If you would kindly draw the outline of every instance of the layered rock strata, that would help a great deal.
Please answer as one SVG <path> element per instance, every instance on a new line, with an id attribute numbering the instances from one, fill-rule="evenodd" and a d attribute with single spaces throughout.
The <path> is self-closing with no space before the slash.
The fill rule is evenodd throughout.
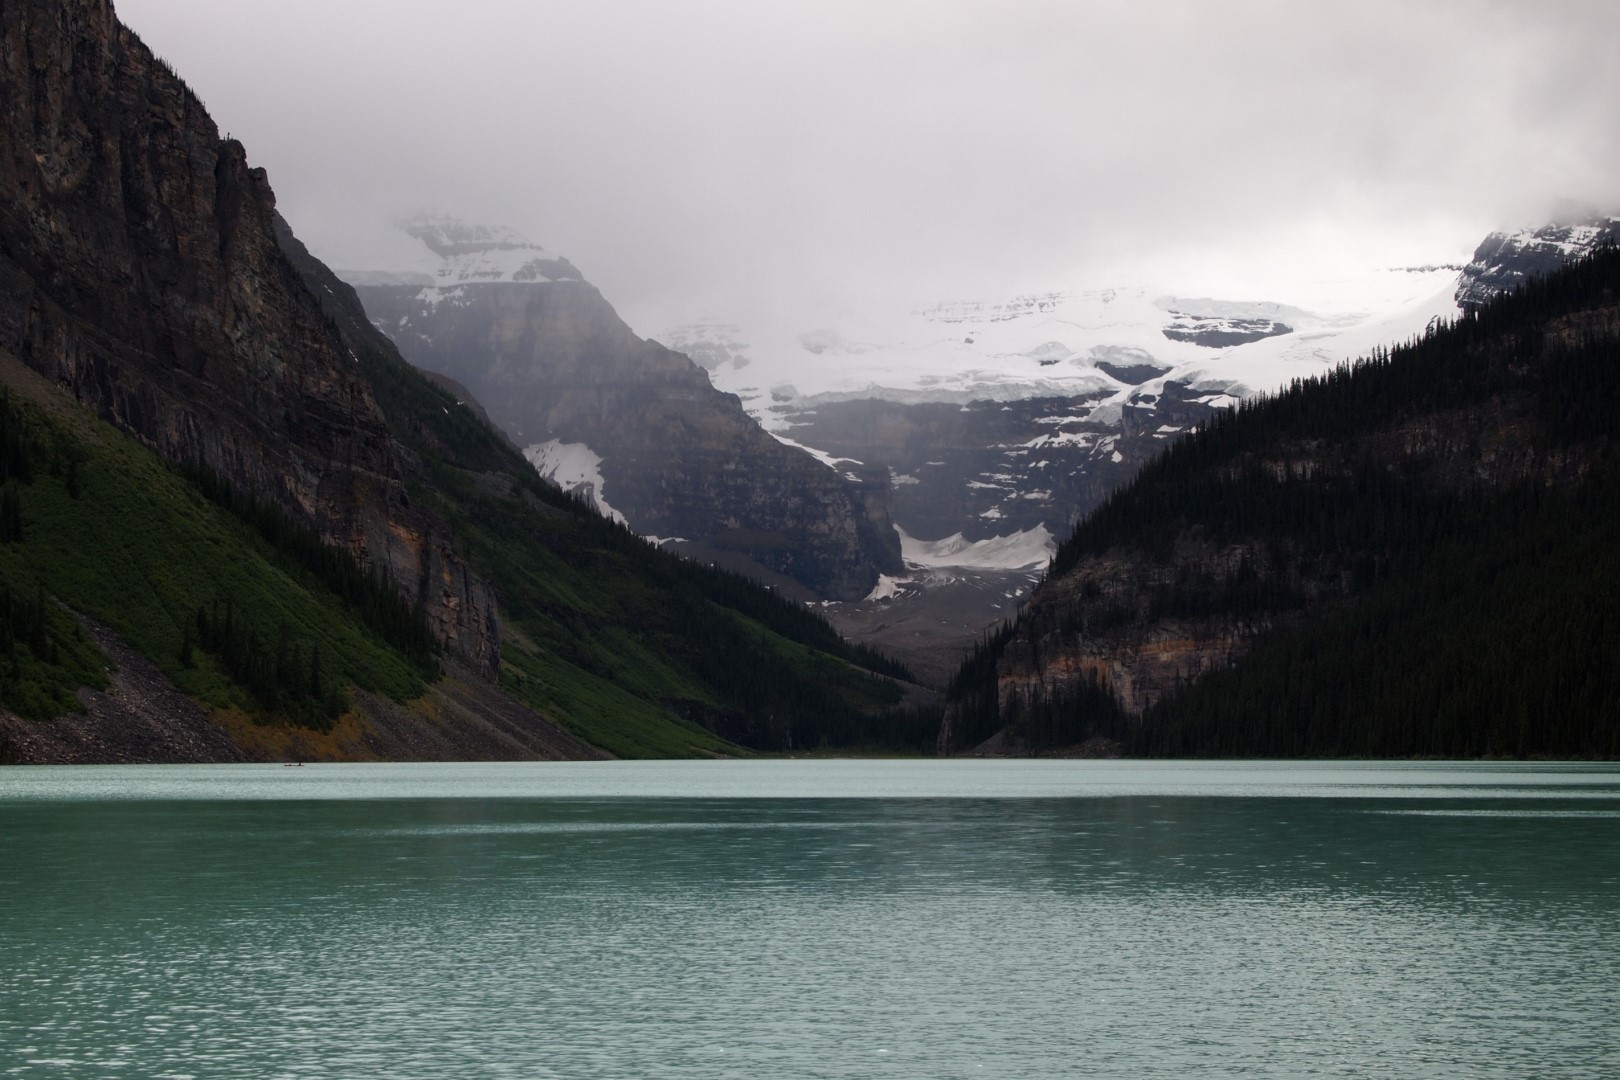
<path id="1" fill-rule="evenodd" d="M 110 421 L 176 463 L 210 470 L 250 493 L 271 499 L 388 574 L 422 608 L 441 641 L 480 671 L 494 671 L 500 640 L 491 594 L 453 552 L 443 523 L 410 507 L 388 429 L 358 365 L 276 244 L 274 197 L 263 169 L 250 168 L 242 145 L 221 134 L 191 90 L 125 26 L 105 0 L 7 0 L 0 19 L 0 185 L 9 195 L 0 205 L 0 344 Z"/>

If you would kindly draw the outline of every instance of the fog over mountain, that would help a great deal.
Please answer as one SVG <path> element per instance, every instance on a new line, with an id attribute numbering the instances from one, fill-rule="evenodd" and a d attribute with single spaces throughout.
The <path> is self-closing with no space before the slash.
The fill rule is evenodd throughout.
<path id="1" fill-rule="evenodd" d="M 421 2 L 119 0 L 119 15 L 178 69 L 270 175 L 282 212 L 334 267 L 375 265 L 385 221 L 428 209 L 516 227 L 578 266 L 644 335 L 703 314 L 813 326 L 820 314 L 1128 279 L 1139 273 L 1186 294 L 1289 301 L 1287 281 L 1331 266 L 1409 264 L 1463 259 L 1488 229 L 1546 220 L 1560 197 L 1608 211 L 1620 205 L 1620 8 L 1606 1 L 1531 4 L 1392 0 L 1340 5 L 1173 2 L 1132 5 L 938 2 L 763 4 L 733 0 L 577 4 L 483 0 L 453 5 Z"/>

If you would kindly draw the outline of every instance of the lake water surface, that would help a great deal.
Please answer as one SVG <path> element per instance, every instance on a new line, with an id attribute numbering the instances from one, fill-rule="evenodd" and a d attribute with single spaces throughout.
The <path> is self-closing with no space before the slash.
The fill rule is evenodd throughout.
<path id="1" fill-rule="evenodd" d="M 160 1077 L 917 1077 L 1620 1077 L 1620 768 L 1598 765 L 770 761 L 476 765 L 0 768 L 0 1075 Z"/>

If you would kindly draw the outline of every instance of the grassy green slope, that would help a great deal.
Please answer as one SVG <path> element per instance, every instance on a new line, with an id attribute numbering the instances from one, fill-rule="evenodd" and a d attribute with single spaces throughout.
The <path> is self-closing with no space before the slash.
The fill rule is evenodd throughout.
<path id="1" fill-rule="evenodd" d="M 196 484 L 126 436 L 96 420 L 10 357 L 0 357 L 9 411 L 35 451 L 31 478 L 6 481 L 20 508 L 21 538 L 0 544 L 0 614 L 18 607 L 16 643 L 0 631 L 0 701 L 24 715 L 40 719 L 73 709 L 78 685 L 102 686 L 105 660 L 62 606 L 102 622 L 150 659 L 183 691 L 214 707 L 240 709 L 264 721 L 318 722 L 254 693 L 196 642 L 196 613 L 229 604 L 239 627 L 254 630 L 267 649 L 283 628 L 304 661 L 319 646 L 323 680 L 331 689 L 350 684 L 404 701 L 420 693 L 431 674 L 372 631 L 338 595 L 248 523 L 204 496 Z M 786 707 L 783 714 L 811 727 L 754 723 L 746 708 L 788 693 L 829 712 L 881 710 L 898 700 L 899 690 L 868 672 L 767 629 L 708 598 L 694 572 L 539 483 L 498 496 L 481 494 L 472 472 L 441 461 L 431 466 L 438 485 L 419 484 L 416 494 L 456 522 L 458 544 L 500 585 L 505 639 L 501 686 L 517 699 L 620 757 L 736 753 L 740 747 L 702 722 L 759 747 L 816 743 L 815 717 Z M 776 676 L 764 699 L 739 691 L 739 679 L 714 677 L 712 657 L 729 667 L 740 655 L 749 669 Z M 500 453 L 488 430 L 462 410 L 440 411 L 448 434 L 467 423 L 473 448 Z M 37 656 L 26 623 L 41 596 L 46 626 Z M 182 658 L 192 637 L 191 664 Z"/>
<path id="2" fill-rule="evenodd" d="M 592 743 L 621 756 L 663 756 L 735 749 L 730 743 L 771 750 L 817 745 L 851 714 L 868 715 L 898 705 L 902 691 L 855 662 L 881 662 L 847 645 L 805 610 L 736 577 L 664 554 L 540 480 L 503 438 L 387 351 L 360 342 L 356 350 L 390 420 L 425 463 L 412 496 L 452 522 L 459 548 L 497 586 L 504 629 L 502 686 Z"/>
<path id="3" fill-rule="evenodd" d="M 156 664 L 181 690 L 217 708 L 238 708 L 269 720 L 277 706 L 251 693 L 194 642 L 189 666 L 182 657 L 187 638 L 196 638 L 196 612 L 229 602 L 236 625 L 272 649 L 285 627 L 289 645 L 301 655 L 307 677 L 309 655 L 318 645 L 323 684 L 334 690 L 348 683 L 402 700 L 421 691 L 425 672 L 366 628 L 333 592 L 272 546 L 253 528 L 203 496 L 196 486 L 131 439 L 95 419 L 12 357 L 0 355 L 0 374 L 10 394 L 6 408 L 36 449 L 31 479 L 6 481 L 20 504 L 21 537 L 0 543 L 0 583 L 29 599 L 39 592 L 108 626 Z M 32 681 L 62 689 L 100 683 L 101 663 L 89 663 L 77 648 L 60 659 L 55 676 Z M 57 692 L 51 703 L 13 699 L 6 702 L 22 714 L 41 717 L 72 707 L 72 698 Z M 83 640 L 53 602 L 55 631 L 66 642 Z"/>

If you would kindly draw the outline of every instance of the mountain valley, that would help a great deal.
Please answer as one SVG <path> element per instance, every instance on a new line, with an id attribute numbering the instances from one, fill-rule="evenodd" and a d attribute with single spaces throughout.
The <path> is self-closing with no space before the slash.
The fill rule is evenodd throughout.
<path id="1" fill-rule="evenodd" d="M 246 758 L 522 758 L 720 755 L 807 745 L 923 742 L 926 718 L 903 704 L 918 691 L 891 660 L 849 644 L 807 610 L 733 574 L 670 556 L 550 483 L 445 380 L 429 381 L 372 327 L 352 290 L 312 257 L 280 217 L 266 173 L 219 130 L 192 90 L 99 0 L 23 0 L 0 7 L 0 83 L 11 103 L 0 132 L 0 368 L 10 393 L 0 410 L 4 535 L 0 547 L 0 761 L 176 761 L 219 758 L 219 740 L 192 738 L 184 722 L 153 734 L 153 703 L 177 691 Z M 826 527 L 831 541 L 855 543 L 860 525 L 846 517 Z M 839 570 L 876 580 L 878 565 Z M 678 384 L 683 360 L 661 353 Z"/>
<path id="2" fill-rule="evenodd" d="M 17 105 L 0 127 L 0 549 L 0 760 L 73 761 L 691 756 L 829 749 L 1284 754 L 1612 754 L 1610 593 L 1613 264 L 1620 219 L 1595 215 L 1487 239 L 1469 261 L 1304 280 L 1280 300 L 1216 298 L 1135 285 L 931 304 L 876 322 L 770 331 L 712 319 L 643 339 L 569 261 L 514 231 L 431 216 L 403 222 L 390 257 L 334 273 L 280 214 L 266 173 L 102 0 L 20 0 L 0 11 L 0 84 Z M 1390 700 L 1434 701 L 1433 673 L 1496 693 L 1453 697 L 1492 716 L 1486 738 L 1457 718 L 1420 723 Z M 1490 670 L 1452 649 L 1427 669 L 1407 661 L 1444 625 L 1456 625 Z M 1539 635 L 1558 649 L 1523 649 L 1531 673 L 1509 686 L 1496 673 L 1522 664 L 1505 643 Z M 1376 701 L 1346 691 L 1352 661 L 1381 671 Z M 1234 704 L 1281 720 L 1234 734 Z M 1551 724 L 1546 703 L 1596 718 L 1590 728 Z M 1302 719 L 1311 696 L 1357 703 Z M 1410 647 L 1398 658 L 1365 645 L 1382 633 Z"/>
<path id="3" fill-rule="evenodd" d="M 1601 244 L 1616 233 L 1617 219 L 1593 216 L 1576 223 L 1490 236 L 1467 263 L 1377 271 L 1293 287 L 1314 306 L 1163 296 L 1146 287 L 1046 293 L 1002 303 L 937 303 L 860 340 L 830 330 L 801 333 L 789 344 L 761 350 L 737 324 L 689 324 L 663 336 L 692 363 L 638 340 L 569 263 L 510 231 L 430 217 L 402 224 L 384 270 L 347 271 L 375 326 L 393 338 L 423 370 L 448 376 L 467 401 L 497 400 L 495 420 L 542 475 L 588 497 L 597 509 L 685 557 L 730 567 L 810 603 L 850 638 L 887 651 L 932 685 L 943 685 L 960 652 L 1027 598 L 1062 536 L 1169 445 L 1235 404 L 1427 330 L 1501 290 Z M 791 520 L 840 500 L 840 489 L 865 493 L 862 540 L 829 556 L 826 540 L 806 551 L 805 531 Z M 736 405 L 712 408 L 702 373 L 775 439 L 732 442 L 717 458 L 694 416 L 722 416 L 725 431 L 741 432 Z M 760 535 L 734 526 L 748 513 L 772 521 L 775 555 L 739 550 L 734 538 Z M 875 562 L 876 580 L 841 572 L 891 530 L 899 542 Z M 669 473 L 689 442 L 711 463 Z M 762 496 L 752 488 L 786 461 L 794 466 Z M 563 296 L 586 307 L 568 318 L 549 309 Z M 704 479 L 717 473 L 733 480 L 722 490 Z M 850 533 L 834 525 L 810 530 L 818 536 Z M 684 391 L 660 385 L 678 371 Z M 581 358 L 619 356 L 608 365 Z M 816 495 L 794 496 L 807 481 Z"/>

